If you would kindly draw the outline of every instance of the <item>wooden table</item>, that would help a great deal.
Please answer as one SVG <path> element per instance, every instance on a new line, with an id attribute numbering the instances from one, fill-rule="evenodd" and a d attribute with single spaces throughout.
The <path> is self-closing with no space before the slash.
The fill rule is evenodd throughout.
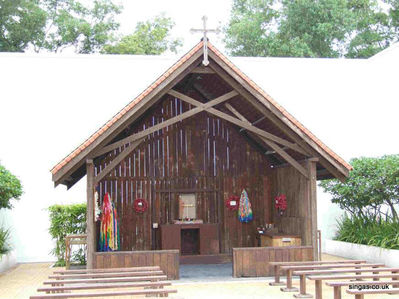
<path id="1" fill-rule="evenodd" d="M 260 236 L 261 243 L 260 246 L 263 247 L 267 246 L 268 247 L 272 247 L 293 246 L 301 246 L 301 237 L 297 235 L 292 235 L 280 233 L 276 233 L 266 232 L 265 234 L 261 235 Z"/>
<path id="2" fill-rule="evenodd" d="M 71 235 L 67 235 L 65 238 L 66 249 L 65 256 L 66 269 L 69 269 L 70 267 L 70 261 L 72 249 L 72 245 L 87 245 L 87 235 L 85 234 L 75 234 Z"/>

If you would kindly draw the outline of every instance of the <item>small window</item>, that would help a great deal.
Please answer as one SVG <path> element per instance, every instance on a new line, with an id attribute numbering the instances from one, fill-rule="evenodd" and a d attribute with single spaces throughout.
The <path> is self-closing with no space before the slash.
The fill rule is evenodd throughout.
<path id="1" fill-rule="evenodd" d="M 195 220 L 196 218 L 196 201 L 195 194 L 180 194 L 179 197 L 179 220 Z"/>

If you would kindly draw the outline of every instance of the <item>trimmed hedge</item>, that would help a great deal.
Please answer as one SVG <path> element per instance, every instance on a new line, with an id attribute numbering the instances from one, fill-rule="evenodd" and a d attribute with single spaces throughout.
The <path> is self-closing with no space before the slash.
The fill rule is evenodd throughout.
<path id="1" fill-rule="evenodd" d="M 86 204 L 74 204 L 70 205 L 54 205 L 49 207 L 50 221 L 50 226 L 49 231 L 51 236 L 56 242 L 56 247 L 51 252 L 57 259 L 56 266 L 65 266 L 65 236 L 71 234 L 84 234 L 86 231 Z M 71 258 L 71 262 L 82 264 L 86 264 L 86 259 L 83 247 L 78 250 L 73 252 Z"/>

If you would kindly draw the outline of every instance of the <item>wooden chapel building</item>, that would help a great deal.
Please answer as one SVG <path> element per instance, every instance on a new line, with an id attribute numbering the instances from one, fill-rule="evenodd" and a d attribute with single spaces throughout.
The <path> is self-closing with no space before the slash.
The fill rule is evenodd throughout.
<path id="1" fill-rule="evenodd" d="M 325 145 L 234 65 L 209 42 L 206 46 L 202 40 L 170 68 L 150 86 L 51 170 L 55 186 L 62 184 L 69 188 L 87 174 L 87 200 L 88 268 L 101 267 L 96 259 L 98 252 L 99 222 L 94 220 L 95 192 L 98 192 L 100 203 L 108 192 L 116 205 L 120 234 L 120 252 L 160 252 L 178 248 L 181 255 L 231 255 L 234 248 L 258 247 L 257 227 L 273 223 L 281 234 L 300 236 L 301 246 L 310 246 L 313 259 L 317 259 L 317 216 L 316 181 L 333 177 L 344 180 L 352 167 Z M 245 188 L 252 206 L 253 220 L 247 223 L 240 223 L 236 212 L 226 206 L 226 200 L 232 196 L 239 196 Z M 282 215 L 275 209 L 274 202 L 275 196 L 286 194 L 287 208 Z M 142 198 L 149 208 L 139 214 L 134 208 L 134 201 Z M 209 62 L 204 65 L 204 52 Z"/>

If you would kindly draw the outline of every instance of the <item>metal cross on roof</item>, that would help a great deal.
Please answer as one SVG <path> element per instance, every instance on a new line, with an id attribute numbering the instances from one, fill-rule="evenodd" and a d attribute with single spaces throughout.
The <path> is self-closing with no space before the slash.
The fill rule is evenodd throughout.
<path id="1" fill-rule="evenodd" d="M 203 50 L 204 54 L 203 65 L 206 66 L 209 64 L 208 55 L 208 49 L 207 44 L 208 42 L 207 33 L 215 33 L 217 34 L 221 31 L 218 29 L 208 29 L 206 25 L 207 21 L 208 18 L 205 16 L 202 17 L 203 23 L 203 28 L 201 29 L 191 29 L 190 31 L 191 33 L 202 32 L 204 36 L 203 37 Z"/>

